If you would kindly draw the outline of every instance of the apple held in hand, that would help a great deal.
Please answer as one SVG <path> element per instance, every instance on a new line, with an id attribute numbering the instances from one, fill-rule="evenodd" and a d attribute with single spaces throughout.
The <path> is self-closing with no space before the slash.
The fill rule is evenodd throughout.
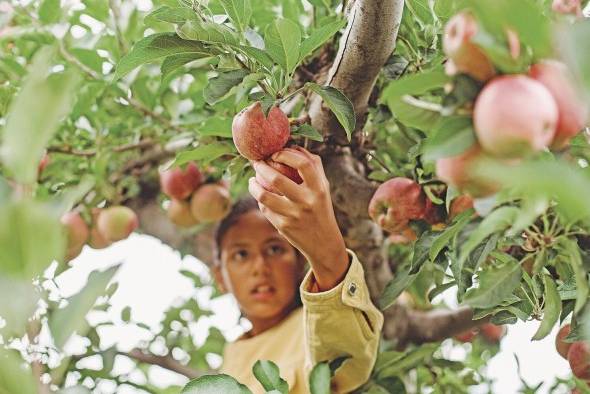
<path id="1" fill-rule="evenodd" d="M 134 211 L 127 207 L 123 206 L 114 206 L 102 210 L 98 216 L 97 227 L 100 233 L 109 241 L 113 242 L 125 239 L 137 228 L 139 224 L 138 219 Z"/>
<path id="2" fill-rule="evenodd" d="M 275 161 L 271 159 L 264 161 L 271 167 L 290 179 L 297 184 L 302 184 L 303 180 L 300 176 L 297 170 L 291 167 L 279 162 Z M 265 189 L 274 193 L 280 194 L 260 176 L 256 173 L 256 179 L 259 184 Z"/>
<path id="3" fill-rule="evenodd" d="M 232 125 L 232 134 L 234 143 L 239 153 L 246 158 L 250 160 L 262 160 L 267 158 L 284 147 L 289 139 L 290 135 L 289 121 L 287 117 L 280 108 L 276 107 L 271 108 L 267 116 L 263 113 L 261 102 L 256 102 L 244 109 L 234 117 Z"/>
<path id="4" fill-rule="evenodd" d="M 379 186 L 372 198 L 369 205 L 369 215 L 375 223 L 388 232 L 397 233 L 404 229 L 408 224 L 410 220 L 416 220 L 424 218 L 426 206 L 426 198 L 420 186 L 411 179 L 398 177 L 389 180 Z"/>
<path id="5" fill-rule="evenodd" d="M 558 109 L 555 100 L 547 88 L 532 78 L 521 75 L 506 75 L 494 79 L 487 84 L 477 98 L 474 111 L 474 124 L 477 137 L 482 148 L 488 153 L 497 157 L 510 158 L 520 158 L 531 153 L 541 151 L 550 145 L 556 132 L 558 117 Z"/>
<path id="6" fill-rule="evenodd" d="M 231 202 L 229 190 L 221 184 L 207 184 L 200 187 L 193 195 L 190 202 L 190 209 L 193 216 L 198 222 L 212 222 L 221 220 L 228 214 L 231 208 Z"/>
<path id="7" fill-rule="evenodd" d="M 63 215 L 60 220 L 66 230 L 67 238 L 66 260 L 69 261 L 76 257 L 81 253 L 82 249 L 89 237 L 89 227 L 81 216 L 79 212 L 71 211 Z"/>
<path id="8" fill-rule="evenodd" d="M 198 188 L 202 182 L 203 178 L 201 173 L 194 162 L 189 162 L 184 169 L 178 167 L 167 170 L 160 173 L 160 183 L 162 191 L 171 198 L 181 200 L 185 199 L 190 196 L 192 192 Z"/>
<path id="9" fill-rule="evenodd" d="M 554 60 L 547 60 L 532 66 L 529 73 L 531 77 L 546 87 L 552 95 L 557 105 L 558 111 L 558 120 L 556 132 L 551 145 L 554 148 L 559 149 L 564 147 L 568 144 L 570 139 L 583 129 L 588 124 L 590 113 L 590 106 L 588 102 L 583 99 L 578 91 L 577 91 L 573 77 L 565 64 Z"/>

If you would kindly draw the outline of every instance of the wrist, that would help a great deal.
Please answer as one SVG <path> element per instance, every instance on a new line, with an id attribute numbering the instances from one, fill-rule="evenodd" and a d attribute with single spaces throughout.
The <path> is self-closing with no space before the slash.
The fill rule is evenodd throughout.
<path id="1" fill-rule="evenodd" d="M 308 259 L 314 274 L 315 279 L 321 291 L 326 291 L 338 285 L 346 275 L 350 264 L 348 252 L 347 253 L 343 238 L 341 241 L 330 247 L 326 247 L 323 252 L 315 256 L 311 256 Z"/>

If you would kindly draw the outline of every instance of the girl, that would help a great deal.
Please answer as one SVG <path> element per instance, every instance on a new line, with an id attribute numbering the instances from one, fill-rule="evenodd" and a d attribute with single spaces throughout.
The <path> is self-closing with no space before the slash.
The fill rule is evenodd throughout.
<path id="1" fill-rule="evenodd" d="M 273 160 L 296 168 L 304 182 L 298 185 L 262 161 L 252 163 L 258 177 L 249 179 L 249 191 L 255 199 L 242 200 L 235 204 L 231 212 L 219 225 L 216 232 L 217 260 L 213 271 L 220 290 L 234 295 L 242 312 L 252 325 L 251 330 L 225 348 L 221 372 L 232 376 L 256 393 L 265 392 L 252 373 L 252 367 L 257 360 L 271 360 L 279 366 L 281 376 L 288 382 L 291 394 L 309 393 L 308 374 L 316 363 L 335 359 L 342 356 L 349 356 L 332 378 L 332 392 L 341 393 L 349 392 L 363 384 L 368 378 L 375 362 L 383 320 L 382 313 L 371 303 L 361 264 L 352 251 L 347 250 L 335 219 L 327 180 L 319 157 L 299 147 L 285 149 L 272 156 Z M 304 276 L 305 260 L 309 263 L 310 269 Z M 273 193 L 263 188 L 261 183 L 266 185 Z"/>

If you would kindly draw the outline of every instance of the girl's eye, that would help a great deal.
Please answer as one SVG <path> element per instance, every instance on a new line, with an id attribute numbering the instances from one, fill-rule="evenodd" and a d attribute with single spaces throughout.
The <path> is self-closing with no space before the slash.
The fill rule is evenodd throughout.
<path id="1" fill-rule="evenodd" d="M 232 261 L 240 262 L 245 261 L 248 257 L 248 253 L 246 250 L 242 249 L 243 250 L 238 250 L 232 253 L 231 257 Z"/>
<path id="2" fill-rule="evenodd" d="M 271 256 L 283 254 L 285 252 L 285 248 L 281 245 L 275 244 L 277 245 L 270 245 L 267 249 L 267 254 Z"/>

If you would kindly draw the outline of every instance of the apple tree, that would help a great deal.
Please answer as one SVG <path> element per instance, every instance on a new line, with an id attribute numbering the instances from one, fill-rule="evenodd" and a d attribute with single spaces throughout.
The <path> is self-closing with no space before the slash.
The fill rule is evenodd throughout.
<path id="1" fill-rule="evenodd" d="M 99 331 L 114 322 L 89 323 L 86 315 L 110 310 L 118 266 L 93 272 L 80 292 L 64 298 L 55 280 L 86 247 L 100 249 L 127 238 L 134 230 L 157 238 L 178 250 L 212 264 L 212 228 L 247 189 L 247 181 L 254 173 L 247 159 L 264 159 L 287 144 L 302 146 L 321 156 L 328 177 L 337 218 L 347 244 L 362 260 L 373 301 L 385 314 L 381 351 L 370 379 L 358 393 L 467 392 L 473 386 L 491 384 L 484 367 L 497 351 L 507 326 L 523 321 L 539 321 L 531 346 L 561 325 L 555 348 L 571 364 L 572 379 L 549 382 L 542 390 L 590 392 L 589 306 L 590 236 L 590 133 L 587 127 L 590 116 L 590 24 L 582 14 L 588 0 L 165 0 L 140 1 L 102 0 L 0 2 L 0 393 L 69 393 L 114 392 L 127 385 L 141 392 L 177 393 L 181 386 L 158 387 L 148 373 L 154 365 L 187 377 L 184 392 L 249 392 L 230 376 L 216 375 L 208 354 L 221 355 L 225 338 L 212 326 L 205 341 L 197 341 L 192 330 L 200 318 L 213 314 L 197 302 L 196 293 L 166 311 L 157 330 L 132 319 L 129 308 L 124 309 L 120 320 L 148 331 L 151 339 L 128 351 L 102 343 Z M 267 392 L 286 392 L 275 365 L 263 359 L 252 366 Z M 342 360 L 328 360 L 317 365 L 309 378 L 316 393 L 328 393 L 330 375 Z M 266 133 L 262 150 L 253 149 L 257 138 L 250 125 L 255 119 Z M 197 290 L 215 285 L 190 271 L 183 271 Z M 132 360 L 133 371 L 119 374 L 113 368 L 116 358 Z M 468 353 L 462 362 L 448 358 L 448 349 L 462 345 Z M 84 351 L 72 352 L 66 345 L 72 337 L 84 338 Z M 447 306 L 441 294 L 456 294 L 458 308 Z M 83 367 L 89 358 L 101 360 L 99 370 Z M 276 167 L 297 182 L 293 169 Z M 536 392 L 539 388 L 522 383 L 524 392 Z"/>

